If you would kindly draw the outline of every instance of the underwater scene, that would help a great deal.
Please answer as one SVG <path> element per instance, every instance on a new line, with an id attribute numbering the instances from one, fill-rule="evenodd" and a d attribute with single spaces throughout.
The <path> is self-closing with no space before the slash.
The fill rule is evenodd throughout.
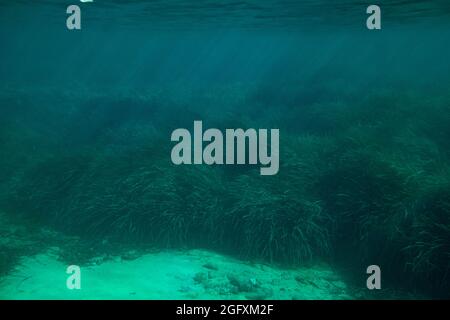
<path id="1" fill-rule="evenodd" d="M 0 300 L 33 299 L 200 299 L 271 300 L 450 299 L 450 2 L 446 0 L 335 1 L 315 0 L 92 0 L 0 1 Z"/>

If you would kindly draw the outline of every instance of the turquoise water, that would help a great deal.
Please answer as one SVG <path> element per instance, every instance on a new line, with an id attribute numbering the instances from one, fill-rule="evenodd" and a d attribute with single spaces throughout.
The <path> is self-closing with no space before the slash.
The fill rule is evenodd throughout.
<path id="1" fill-rule="evenodd" d="M 96 1 L 89 3 L 73 1 L 22 1 L 0 2 L 0 221 L 2 232 L 0 247 L 0 298 L 138 298 L 165 299 L 175 290 L 178 298 L 271 299 L 448 298 L 450 278 L 450 62 L 450 4 L 446 1 L 380 1 L 382 30 L 367 30 L 367 1 L 223 1 Z M 171 158 L 171 132 L 182 127 L 194 132 L 194 121 L 202 121 L 204 129 L 279 129 L 279 169 L 276 175 L 260 175 L 260 163 L 224 165 L 191 164 L 175 165 Z M 119 287 L 133 270 L 144 270 L 151 261 L 183 276 L 168 277 L 169 287 Z M 78 296 L 57 281 L 54 292 L 47 287 L 55 273 L 64 282 L 66 265 L 86 267 L 91 282 L 90 293 Z M 382 290 L 366 289 L 367 266 L 379 265 L 382 276 Z M 75 3 L 81 7 L 81 30 L 66 29 L 67 7 Z M 96 268 L 115 268 L 117 281 L 108 284 L 94 277 Z M 287 269 L 284 293 L 275 282 L 283 273 Z M 20 292 L 13 279 L 30 279 Z M 51 272 L 38 273 L 35 265 L 46 265 Z M 213 272 L 218 281 L 202 276 L 202 272 Z M 186 263 L 184 271 L 171 266 Z M 40 288 L 47 288 L 48 296 L 42 295 Z"/>

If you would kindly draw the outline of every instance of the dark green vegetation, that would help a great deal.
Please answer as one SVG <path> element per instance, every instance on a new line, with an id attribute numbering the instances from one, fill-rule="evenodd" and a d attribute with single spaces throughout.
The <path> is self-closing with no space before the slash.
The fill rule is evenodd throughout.
<path id="1" fill-rule="evenodd" d="M 38 222 L 70 235 L 76 235 L 87 241 L 146 245 L 153 247 L 202 247 L 216 249 L 250 259 L 260 259 L 288 265 L 296 265 L 325 260 L 361 276 L 362 284 L 368 264 L 381 265 L 385 287 L 394 286 L 420 290 L 436 297 L 450 297 L 450 95 L 416 90 L 353 91 L 321 86 L 306 88 L 285 88 L 280 92 L 261 87 L 230 86 L 208 91 L 155 89 L 143 94 L 129 92 L 95 95 L 83 90 L 67 92 L 1 90 L 0 145 L 1 209 L 34 223 Z M 170 160 L 170 131 L 191 125 L 194 120 L 203 120 L 208 127 L 231 128 L 280 128 L 280 170 L 278 175 L 264 178 L 253 166 L 174 166 Z"/>

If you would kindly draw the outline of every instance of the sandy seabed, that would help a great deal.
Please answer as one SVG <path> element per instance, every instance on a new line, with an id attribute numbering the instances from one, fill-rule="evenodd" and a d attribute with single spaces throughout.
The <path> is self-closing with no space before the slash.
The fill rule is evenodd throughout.
<path id="1" fill-rule="evenodd" d="M 23 258 L 18 266 L 0 281 L 0 299 L 352 299 L 347 286 L 343 280 L 327 266 L 319 266 L 307 268 L 281 269 L 263 264 L 249 263 L 237 260 L 226 256 L 203 250 L 173 251 L 162 251 L 133 257 L 118 256 L 108 261 L 81 267 L 81 290 L 71 290 L 67 288 L 66 281 L 69 276 L 66 272 L 68 266 L 59 260 L 54 252 L 50 249 L 47 253 Z"/>

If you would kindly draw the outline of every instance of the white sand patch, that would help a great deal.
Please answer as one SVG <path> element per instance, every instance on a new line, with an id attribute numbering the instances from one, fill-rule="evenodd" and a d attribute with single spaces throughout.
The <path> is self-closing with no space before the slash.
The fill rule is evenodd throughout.
<path id="1" fill-rule="evenodd" d="M 350 298 L 345 283 L 328 267 L 304 268 L 289 270 L 280 269 L 261 264 L 251 264 L 242 262 L 229 257 L 202 250 L 192 250 L 188 251 L 169 251 L 147 254 L 133 260 L 124 260 L 119 257 L 98 265 L 81 266 L 81 290 L 69 290 L 66 286 L 66 265 L 58 260 L 56 256 L 51 253 L 24 258 L 16 270 L 0 281 L 0 299 L 7 299 L 346 299 Z"/>

